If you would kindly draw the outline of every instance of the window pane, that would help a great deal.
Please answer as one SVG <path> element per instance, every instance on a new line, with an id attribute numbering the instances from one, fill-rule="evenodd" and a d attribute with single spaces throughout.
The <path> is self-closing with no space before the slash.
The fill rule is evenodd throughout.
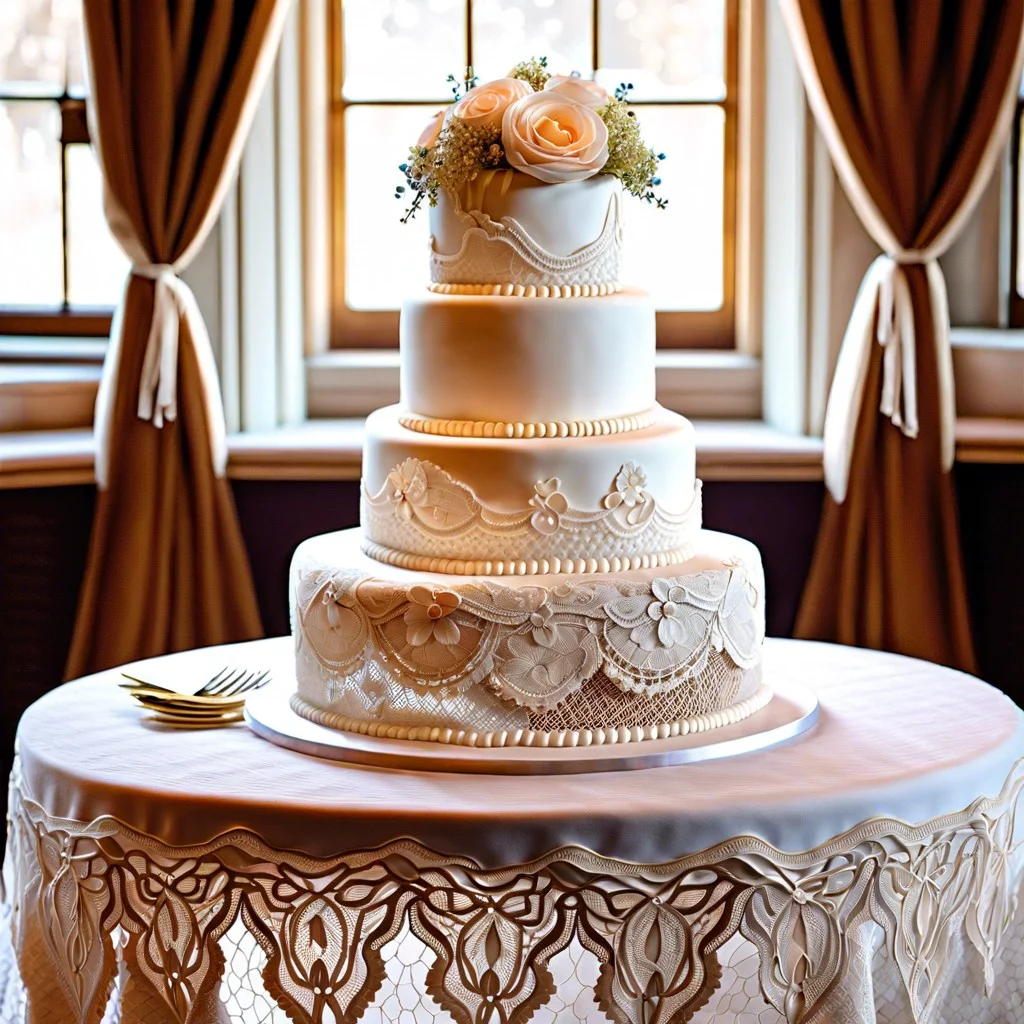
<path id="1" fill-rule="evenodd" d="M 416 288 L 424 289 L 429 281 L 428 244 L 428 210 L 425 206 L 408 225 L 399 222 L 407 203 L 393 198 L 393 186 L 403 183 L 399 166 L 436 108 L 428 106 L 363 106 L 348 107 L 345 116 L 345 261 L 346 303 L 351 309 L 398 309 L 403 298 Z"/>
<path id="2" fill-rule="evenodd" d="M 0 82 L 22 82 L 48 85 L 56 95 L 63 91 L 65 80 L 65 66 L 70 51 L 81 46 L 81 0 L 1 0 L 0 5 Z M 80 57 L 76 51 L 75 60 L 80 66 Z"/>
<path id="3" fill-rule="evenodd" d="M 450 73 L 460 78 L 466 64 L 466 0 L 337 0 L 343 10 L 343 95 L 350 100 L 394 100 L 451 99 L 451 87 L 446 80 Z"/>
<path id="4" fill-rule="evenodd" d="M 129 266 L 129 262 L 110 234 L 103 212 L 101 176 L 93 148 L 86 145 L 74 145 L 67 148 L 68 276 L 69 303 L 73 305 L 114 307 L 119 302 Z"/>
<path id="5" fill-rule="evenodd" d="M 64 0 L 64 6 L 73 9 L 76 15 L 66 31 L 65 36 L 67 43 L 67 87 L 70 94 L 77 95 L 84 95 L 86 86 L 85 69 L 85 41 L 81 10 L 81 0 Z"/>
<path id="6" fill-rule="evenodd" d="M 600 0 L 600 81 L 611 90 L 621 82 L 633 82 L 633 98 L 651 100 L 684 99 L 721 100 L 726 96 L 725 74 L 726 14 L 724 0 Z"/>
<path id="7" fill-rule="evenodd" d="M 60 305 L 63 301 L 62 248 L 59 133 L 60 122 L 58 105 L 53 101 L 0 103 L 0 240 L 0 305 Z"/>
<path id="8" fill-rule="evenodd" d="M 646 142 L 668 156 L 662 167 L 662 183 L 654 191 L 670 200 L 667 209 L 659 210 L 628 195 L 624 195 L 625 223 L 624 264 L 621 276 L 622 283 L 640 285 L 651 294 L 658 310 L 715 310 L 723 303 L 724 259 L 724 113 L 719 106 L 653 106 L 636 108 Z"/>
<path id="9" fill-rule="evenodd" d="M 566 74 L 574 70 L 588 75 L 592 70 L 592 0 L 475 0 L 473 7 L 473 51 L 474 69 L 484 81 L 505 76 L 515 64 L 528 58 L 546 56 L 552 72 Z"/>

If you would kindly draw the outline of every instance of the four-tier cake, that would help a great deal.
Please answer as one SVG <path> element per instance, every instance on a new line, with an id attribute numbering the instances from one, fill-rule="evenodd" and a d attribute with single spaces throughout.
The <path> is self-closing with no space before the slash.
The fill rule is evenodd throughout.
<path id="1" fill-rule="evenodd" d="M 764 706 L 771 696 L 761 679 L 765 583 L 758 551 L 746 540 L 702 530 L 693 426 L 655 400 L 655 314 L 648 296 L 618 283 L 622 236 L 622 186 L 612 173 L 547 180 L 522 168 L 483 168 L 456 192 L 439 191 L 431 211 L 430 285 L 401 310 L 401 402 L 373 413 L 366 423 L 360 527 L 311 539 L 298 547 L 290 573 L 298 684 L 291 705 L 298 714 L 328 727 L 384 737 L 475 746 L 575 746 L 661 739 L 739 721 Z M 543 117 L 560 117 L 549 103 Z"/>

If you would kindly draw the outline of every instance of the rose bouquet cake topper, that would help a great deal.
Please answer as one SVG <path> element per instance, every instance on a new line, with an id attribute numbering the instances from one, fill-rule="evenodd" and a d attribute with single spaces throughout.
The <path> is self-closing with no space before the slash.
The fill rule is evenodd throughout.
<path id="1" fill-rule="evenodd" d="M 410 199 L 401 222 L 410 220 L 425 201 L 435 206 L 439 189 L 455 194 L 484 170 L 505 168 L 524 172 L 547 184 L 582 180 L 601 173 L 618 177 L 626 191 L 663 210 L 669 201 L 656 195 L 658 163 L 665 158 L 645 145 L 634 112 L 628 109 L 627 96 L 632 84 L 623 83 L 611 95 L 595 81 L 572 75 L 550 75 L 546 58 L 534 58 L 516 65 L 507 77 L 480 85 L 470 68 L 461 84 L 450 75 L 455 102 L 433 116 L 400 168 L 407 180 L 396 189 L 396 197 Z"/>

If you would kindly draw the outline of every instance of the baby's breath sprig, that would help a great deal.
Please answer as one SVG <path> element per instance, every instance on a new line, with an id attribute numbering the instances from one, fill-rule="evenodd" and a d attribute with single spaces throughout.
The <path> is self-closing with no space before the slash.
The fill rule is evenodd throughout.
<path id="1" fill-rule="evenodd" d="M 504 160 L 504 151 L 501 145 L 501 128 L 470 124 L 458 117 L 452 116 L 447 121 L 438 139 L 433 177 L 439 187 L 450 193 L 456 193 L 476 176 L 483 167 L 496 166 Z"/>
<path id="2" fill-rule="evenodd" d="M 608 159 L 601 171 L 618 178 L 629 193 L 664 210 L 669 200 L 658 197 L 652 189 L 661 183 L 657 173 L 660 160 L 664 159 L 664 154 L 657 154 L 644 144 L 634 112 L 630 110 L 624 98 L 631 86 L 624 84 L 616 90 L 615 97 L 597 111 L 608 129 Z"/>
<path id="3" fill-rule="evenodd" d="M 505 164 L 505 154 L 501 142 L 501 128 L 468 124 L 456 115 L 446 121 L 433 148 L 411 147 L 409 161 L 399 166 L 407 182 L 397 187 L 396 198 L 403 198 L 408 191 L 412 198 L 401 219 L 401 223 L 408 223 L 422 207 L 425 200 L 432 206 L 436 205 L 438 192 L 441 188 L 450 193 L 456 193 L 476 177 L 481 169 L 500 167 Z"/>
<path id="4" fill-rule="evenodd" d="M 524 80 L 536 91 L 542 91 L 551 74 L 547 69 L 547 56 L 534 57 L 516 64 L 510 73 L 509 77 Z"/>

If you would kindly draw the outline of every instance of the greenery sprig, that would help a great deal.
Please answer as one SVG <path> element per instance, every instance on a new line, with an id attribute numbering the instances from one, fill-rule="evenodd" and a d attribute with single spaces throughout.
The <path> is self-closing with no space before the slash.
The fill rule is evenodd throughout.
<path id="1" fill-rule="evenodd" d="M 438 191 L 442 189 L 451 193 L 457 192 L 483 169 L 507 166 L 499 128 L 470 125 L 458 118 L 451 118 L 442 128 L 434 147 L 428 149 L 416 146 L 410 149 L 409 160 L 398 167 L 405 176 L 406 184 L 396 188 L 396 198 L 402 198 L 408 190 L 413 198 L 400 221 L 406 224 L 427 201 L 430 206 L 436 205 Z"/>
<path id="2" fill-rule="evenodd" d="M 652 190 L 662 183 L 658 171 L 660 161 L 666 158 L 664 153 L 657 154 L 643 142 L 635 112 L 628 108 L 626 97 L 632 87 L 632 83 L 623 83 L 615 91 L 613 100 L 597 111 L 609 131 L 608 146 L 609 156 L 601 172 L 613 175 L 619 179 L 627 192 L 642 200 L 655 205 L 659 209 L 665 209 L 669 201 L 660 197 Z"/>
<path id="3" fill-rule="evenodd" d="M 479 80 L 471 66 L 464 70 L 463 77 L 461 81 L 453 74 L 449 74 L 446 80 L 451 86 L 454 101 L 457 102 L 465 92 L 467 93 L 478 84 Z"/>

